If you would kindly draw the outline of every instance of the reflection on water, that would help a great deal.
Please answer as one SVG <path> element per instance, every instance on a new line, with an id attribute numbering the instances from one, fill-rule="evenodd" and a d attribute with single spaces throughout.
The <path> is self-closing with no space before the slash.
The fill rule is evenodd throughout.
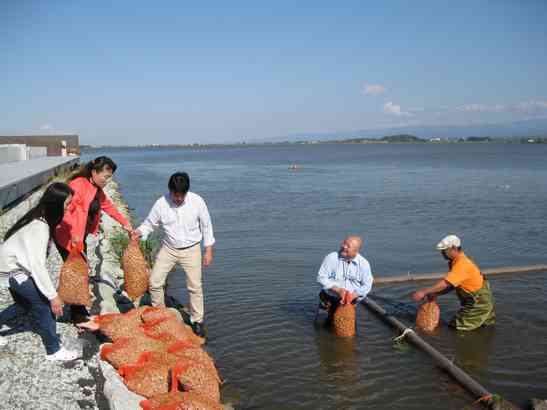
<path id="1" fill-rule="evenodd" d="M 472 332 L 468 332 L 454 331 L 455 350 L 455 364 L 460 367 L 465 371 L 478 377 L 483 378 L 488 368 L 489 357 L 492 351 L 496 330 L 496 326 L 486 326 L 478 329 Z"/>

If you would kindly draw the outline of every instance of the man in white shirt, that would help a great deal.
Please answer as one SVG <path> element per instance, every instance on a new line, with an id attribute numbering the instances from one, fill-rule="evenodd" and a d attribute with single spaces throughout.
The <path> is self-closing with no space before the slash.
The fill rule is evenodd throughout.
<path id="1" fill-rule="evenodd" d="M 205 201 L 198 195 L 189 191 L 190 181 L 188 174 L 184 172 L 177 172 L 170 177 L 168 185 L 169 192 L 158 199 L 153 206 L 148 216 L 142 224 L 135 230 L 135 234 L 145 239 L 155 228 L 161 225 L 164 234 L 162 246 L 157 256 L 151 274 L 149 288 L 153 306 L 163 306 L 165 302 L 165 286 L 167 275 L 177 263 L 183 268 L 186 274 L 186 281 L 189 294 L 190 318 L 195 333 L 199 336 L 204 337 L 205 331 L 203 323 L 204 315 L 204 304 L 202 284 L 202 268 L 211 265 L 213 258 L 213 246 L 215 242 L 211 220 Z M 202 259 L 200 243 L 203 239 L 204 251 Z"/>

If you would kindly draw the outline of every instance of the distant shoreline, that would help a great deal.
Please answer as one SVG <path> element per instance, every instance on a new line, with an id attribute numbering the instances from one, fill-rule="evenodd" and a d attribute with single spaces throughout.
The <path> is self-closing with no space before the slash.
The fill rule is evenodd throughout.
<path id="1" fill-rule="evenodd" d="M 216 144 L 202 144 L 198 143 L 186 144 L 149 144 L 127 145 L 80 145 L 81 150 L 87 150 L 109 148 L 117 148 L 124 149 L 131 148 L 144 149 L 187 148 L 195 149 L 237 147 L 255 147 L 268 146 L 291 145 L 308 145 L 331 144 L 490 144 L 494 143 L 499 144 L 547 144 L 547 137 L 499 137 L 495 138 L 491 137 L 481 137 L 447 138 L 440 137 L 428 138 L 421 138 L 410 135 L 395 135 L 378 138 L 353 138 L 330 140 L 312 140 L 269 142 L 258 143 L 256 142 L 245 142 L 225 144 L 220 143 Z"/>

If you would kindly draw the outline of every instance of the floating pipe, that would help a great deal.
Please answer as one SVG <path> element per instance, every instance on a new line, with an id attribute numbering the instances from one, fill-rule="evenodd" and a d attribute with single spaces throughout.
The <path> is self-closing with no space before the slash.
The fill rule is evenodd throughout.
<path id="1" fill-rule="evenodd" d="M 391 277 L 374 277 L 374 284 L 385 284 L 402 282 L 413 281 L 423 281 L 436 279 L 440 279 L 446 276 L 446 272 L 443 273 L 435 272 L 434 273 L 422 274 L 410 274 Z M 503 274 L 518 273 L 529 273 L 534 272 L 547 271 L 547 265 L 543 264 L 544 265 L 536 265 L 494 268 L 482 270 L 483 275 L 488 276 Z"/>
<path id="2" fill-rule="evenodd" d="M 406 339 L 432 357 L 436 364 L 448 373 L 475 397 L 475 399 L 481 400 L 481 403 L 488 405 L 491 403 L 491 393 L 462 370 L 425 341 L 411 329 L 394 317 L 389 315 L 384 309 L 369 297 L 360 302 L 394 327 L 401 331 Z"/>

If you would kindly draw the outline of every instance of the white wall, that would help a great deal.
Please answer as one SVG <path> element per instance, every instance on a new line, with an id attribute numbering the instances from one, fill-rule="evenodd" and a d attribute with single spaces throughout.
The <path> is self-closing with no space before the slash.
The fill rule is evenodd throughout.
<path id="1" fill-rule="evenodd" d="M 2 144 L 0 147 L 0 163 L 6 163 L 24 160 L 28 160 L 28 153 L 27 146 L 23 144 Z"/>

